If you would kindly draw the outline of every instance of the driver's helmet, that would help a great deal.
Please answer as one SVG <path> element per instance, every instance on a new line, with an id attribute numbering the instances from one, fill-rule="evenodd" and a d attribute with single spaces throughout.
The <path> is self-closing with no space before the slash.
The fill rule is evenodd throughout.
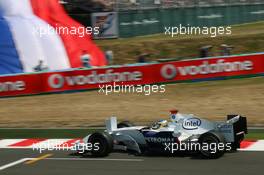
<path id="1" fill-rule="evenodd" d="M 159 121 L 153 124 L 152 129 L 160 129 L 161 128 L 169 126 L 168 125 L 168 121 L 166 120 L 159 120 Z"/>

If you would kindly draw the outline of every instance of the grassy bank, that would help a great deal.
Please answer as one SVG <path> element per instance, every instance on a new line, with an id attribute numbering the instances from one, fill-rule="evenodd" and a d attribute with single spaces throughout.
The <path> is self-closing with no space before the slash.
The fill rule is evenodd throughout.
<path id="1" fill-rule="evenodd" d="M 114 59 L 114 64 L 134 63 L 138 55 L 143 53 L 147 53 L 151 54 L 148 60 L 154 61 L 161 58 L 176 58 L 180 59 L 187 58 L 193 58 L 198 57 L 198 49 L 203 46 L 208 45 L 214 46 L 212 51 L 215 55 L 219 55 L 219 45 L 224 44 L 232 45 L 235 47 L 233 51 L 234 54 L 250 53 L 255 52 L 263 52 L 264 38 L 264 21 L 255 23 L 233 26 L 232 27 L 232 34 L 227 36 L 221 36 L 213 38 L 206 36 L 183 35 L 174 37 L 173 38 L 167 35 L 163 34 L 151 35 L 147 36 L 130 38 L 110 40 L 102 40 L 96 41 L 99 46 L 106 50 L 113 50 L 115 58 Z"/>
<path id="2" fill-rule="evenodd" d="M 142 124 L 168 117 L 168 110 L 177 108 L 183 113 L 191 113 L 206 119 L 221 121 L 225 119 L 227 114 L 240 114 L 247 117 L 250 126 L 264 126 L 264 120 L 263 116 L 264 110 L 264 80 L 262 76 L 257 78 L 231 79 L 231 80 L 190 83 L 182 83 L 166 85 L 166 93 L 154 93 L 149 96 L 137 93 L 114 93 L 107 96 L 96 91 L 81 92 L 72 94 L 61 94 L 34 96 L 28 96 L 16 98 L 10 98 L 0 99 L 0 109 L 1 113 L 0 122 L 0 127 L 5 128 L 11 127 L 16 128 L 85 128 L 93 126 L 100 126 L 104 123 L 105 119 L 113 115 L 118 117 L 118 120 L 129 120 Z M 203 45 L 209 44 L 217 46 L 223 43 L 236 46 L 234 52 L 237 53 L 258 52 L 263 51 L 264 39 L 264 22 L 237 26 L 233 26 L 232 30 L 233 34 L 230 36 L 211 38 L 200 36 L 181 36 L 172 38 L 163 34 L 133 38 L 97 41 L 103 48 L 114 50 L 116 59 L 115 60 L 117 64 L 133 62 L 136 55 L 141 52 L 146 51 L 152 53 L 151 59 L 174 57 L 185 57 L 195 55 L 198 48 Z M 82 130 L 72 130 L 72 132 L 66 133 L 61 132 L 61 137 L 75 137 L 79 137 L 79 131 L 87 132 Z M 14 132 L 14 137 L 23 137 L 23 132 Z M 40 138 L 43 133 L 39 130 Z"/>
<path id="3" fill-rule="evenodd" d="M 146 124 L 164 118 L 168 118 L 170 109 L 177 109 L 184 113 L 190 113 L 209 120 L 222 121 L 226 119 L 226 115 L 231 114 L 239 114 L 247 117 L 249 126 L 263 126 L 264 122 L 263 114 L 264 112 L 264 80 L 263 77 L 251 78 L 192 83 L 182 83 L 166 85 L 166 93 L 154 93 L 148 97 L 143 94 L 127 93 L 114 93 L 107 96 L 94 91 L 82 92 L 70 94 L 59 94 L 0 99 L 0 109 L 1 113 L 0 122 L 0 128 L 85 128 L 104 125 L 105 120 L 111 116 L 116 116 L 119 121 L 128 120 L 140 124 Z"/>

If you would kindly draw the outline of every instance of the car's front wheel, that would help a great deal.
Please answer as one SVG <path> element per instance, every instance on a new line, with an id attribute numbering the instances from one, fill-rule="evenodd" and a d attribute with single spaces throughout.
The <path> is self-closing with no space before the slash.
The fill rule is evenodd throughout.
<path id="1" fill-rule="evenodd" d="M 97 132 L 99 133 L 94 133 L 89 137 L 88 142 L 89 144 L 90 142 L 93 146 L 93 148 L 91 152 L 92 156 L 97 157 L 104 157 L 108 155 L 108 154 L 112 152 L 113 148 L 113 140 L 111 136 L 107 133 L 101 133 Z"/>

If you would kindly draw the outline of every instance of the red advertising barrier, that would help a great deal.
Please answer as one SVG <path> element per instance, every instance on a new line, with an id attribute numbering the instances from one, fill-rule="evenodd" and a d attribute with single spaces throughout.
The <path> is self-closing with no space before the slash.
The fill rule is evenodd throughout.
<path id="1" fill-rule="evenodd" d="M 72 90 L 80 90 L 100 88 L 104 85 L 113 84 L 126 85 L 130 85 L 164 83 L 189 80 L 194 80 L 215 78 L 235 76 L 252 75 L 259 75 L 264 74 L 264 54 L 256 54 L 252 55 L 248 55 L 202 59 L 169 62 L 165 63 L 143 65 L 139 66 L 110 67 L 106 68 L 83 70 L 75 70 L 60 72 L 54 72 L 34 74 L 30 74 L 10 76 L 0 77 L 0 96 L 11 96 L 35 94 L 45 93 L 60 92 Z"/>

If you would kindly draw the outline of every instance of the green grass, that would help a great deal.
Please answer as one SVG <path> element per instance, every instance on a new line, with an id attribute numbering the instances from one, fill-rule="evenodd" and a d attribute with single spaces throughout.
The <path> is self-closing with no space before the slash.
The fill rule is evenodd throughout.
<path id="1" fill-rule="evenodd" d="M 167 35 L 163 34 L 150 35 L 146 36 L 121 39 L 101 40 L 96 41 L 97 44 L 105 50 L 114 50 L 114 64 L 118 64 L 135 63 L 137 58 L 139 54 L 146 53 L 151 54 L 149 58 L 150 61 L 155 61 L 162 58 L 176 58 L 180 59 L 189 58 L 193 58 L 198 57 L 198 49 L 205 45 L 213 45 L 214 47 L 212 51 L 215 55 L 219 55 L 219 46 L 224 43 L 225 44 L 232 45 L 235 47 L 232 54 L 237 54 L 259 52 L 263 52 L 264 38 L 264 21 L 261 22 L 232 26 L 232 35 L 225 36 L 221 36 L 213 38 L 206 36 L 183 35 L 179 36 L 173 38 Z"/>
<path id="2" fill-rule="evenodd" d="M 59 138 L 82 138 L 86 136 L 90 133 L 97 131 L 102 131 L 102 129 L 97 130 L 93 129 L 0 129 L 0 139 L 5 139 L 30 138 L 50 138 L 54 139 Z M 260 139 L 264 139 L 264 130 L 249 130 L 249 134 L 246 137 L 246 139 L 250 139 L 255 140 Z"/>
<path id="3" fill-rule="evenodd" d="M 249 130 L 249 132 L 246 136 L 246 139 L 250 139 L 255 140 L 264 139 L 264 130 Z"/>

